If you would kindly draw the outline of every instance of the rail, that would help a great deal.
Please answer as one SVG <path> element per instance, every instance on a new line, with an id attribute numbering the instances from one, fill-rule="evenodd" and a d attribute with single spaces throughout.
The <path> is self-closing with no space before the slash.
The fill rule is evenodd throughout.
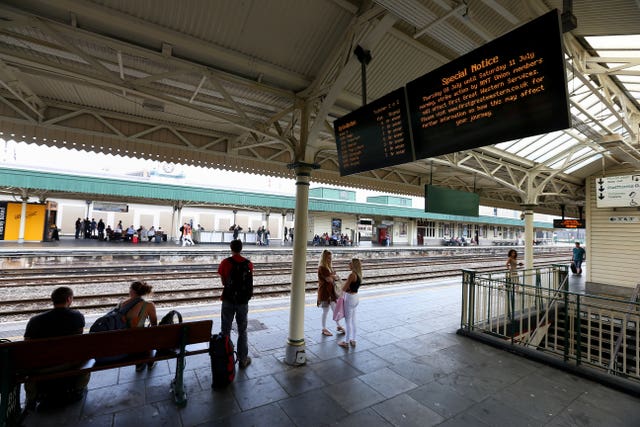
<path id="1" fill-rule="evenodd" d="M 474 270 L 463 270 L 462 293 L 461 333 L 478 336 L 483 335 L 493 344 L 514 349 L 522 348 L 521 354 L 543 353 L 568 365 L 597 371 L 599 375 L 611 375 L 635 382 L 640 382 L 640 304 L 635 297 L 631 300 L 599 295 L 586 295 L 568 291 L 566 286 L 568 273 L 566 264 L 519 271 L 518 276 L 511 276 L 504 271 L 479 272 Z"/>

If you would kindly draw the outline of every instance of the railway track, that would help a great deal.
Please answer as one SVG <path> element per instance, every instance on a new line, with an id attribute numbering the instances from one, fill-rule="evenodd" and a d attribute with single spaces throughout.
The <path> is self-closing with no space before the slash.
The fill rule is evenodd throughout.
<path id="1" fill-rule="evenodd" d="M 144 279 L 154 286 L 153 299 L 159 308 L 181 305 L 211 303 L 219 298 L 221 289 L 217 275 L 217 264 L 199 264 L 195 265 L 137 265 L 133 268 L 124 266 L 109 266 L 70 268 L 40 268 L 4 270 L 0 282 L 0 318 L 7 320 L 23 320 L 50 307 L 49 295 L 53 286 L 71 286 L 75 290 L 74 307 L 88 314 L 104 312 L 127 294 L 130 281 Z M 365 282 L 367 286 L 392 285 L 438 278 L 447 278 L 459 276 L 463 268 L 471 268 L 482 271 L 504 268 L 504 257 L 447 256 L 435 257 L 376 259 L 366 259 Z M 285 262 L 255 263 L 254 295 L 258 298 L 287 295 L 290 291 L 291 264 Z M 311 261 L 307 265 L 305 289 L 308 294 L 317 290 L 316 263 Z M 537 255 L 535 266 L 542 266 L 566 261 L 566 253 Z M 347 261 L 339 261 L 334 264 L 339 275 L 344 278 L 348 275 Z"/>

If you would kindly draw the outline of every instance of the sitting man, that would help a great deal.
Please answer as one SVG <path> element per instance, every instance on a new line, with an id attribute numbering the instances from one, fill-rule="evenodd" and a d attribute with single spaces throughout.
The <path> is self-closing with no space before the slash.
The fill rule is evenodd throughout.
<path id="1" fill-rule="evenodd" d="M 24 336 L 24 340 L 56 337 L 83 333 L 85 322 L 84 316 L 78 311 L 69 308 L 73 300 L 73 290 L 67 287 L 59 287 L 52 292 L 51 297 L 54 308 L 31 318 L 27 324 Z M 40 402 L 38 409 L 42 409 L 65 405 L 82 399 L 90 378 L 90 373 L 77 376 L 38 382 L 30 381 L 25 382 L 26 408 L 30 410 L 36 409 L 36 404 Z M 60 369 L 68 368 L 68 366 L 61 366 L 38 371 L 39 373 L 54 372 Z"/>

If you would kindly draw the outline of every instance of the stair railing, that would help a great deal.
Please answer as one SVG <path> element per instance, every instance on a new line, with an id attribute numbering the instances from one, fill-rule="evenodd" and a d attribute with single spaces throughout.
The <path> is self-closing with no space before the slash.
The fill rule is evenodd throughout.
<path id="1" fill-rule="evenodd" d="M 611 357 L 608 372 L 613 375 L 617 370 L 618 364 L 617 360 L 620 350 L 622 343 L 623 338 L 626 333 L 628 320 L 632 310 L 636 307 L 636 303 L 640 300 L 640 284 L 637 285 L 630 299 L 628 308 L 621 325 L 620 332 L 616 340 L 615 347 L 614 351 Z M 636 328 L 640 326 L 637 324 Z"/>
<path id="2" fill-rule="evenodd" d="M 540 343 L 548 331 L 548 327 L 541 327 L 546 323 L 549 312 L 557 306 L 563 296 L 567 294 L 564 292 L 568 287 L 568 275 L 566 275 L 560 285 L 556 290 L 545 310 L 536 327 L 532 334 L 530 334 L 524 345 L 532 347 L 538 347 Z"/>

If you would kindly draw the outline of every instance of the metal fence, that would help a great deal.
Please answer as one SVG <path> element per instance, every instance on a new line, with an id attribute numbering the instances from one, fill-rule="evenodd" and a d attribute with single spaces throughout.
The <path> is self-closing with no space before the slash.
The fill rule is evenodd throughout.
<path id="1" fill-rule="evenodd" d="M 461 329 L 466 332 L 486 334 L 503 341 L 505 346 L 518 346 L 544 352 L 574 365 L 586 365 L 614 375 L 640 381 L 640 304 L 638 300 L 640 284 L 630 299 L 624 300 L 619 298 L 580 294 L 567 290 L 568 274 L 567 265 L 555 265 L 529 270 L 521 270 L 516 273 L 500 271 L 478 273 L 472 270 L 463 270 Z"/>

